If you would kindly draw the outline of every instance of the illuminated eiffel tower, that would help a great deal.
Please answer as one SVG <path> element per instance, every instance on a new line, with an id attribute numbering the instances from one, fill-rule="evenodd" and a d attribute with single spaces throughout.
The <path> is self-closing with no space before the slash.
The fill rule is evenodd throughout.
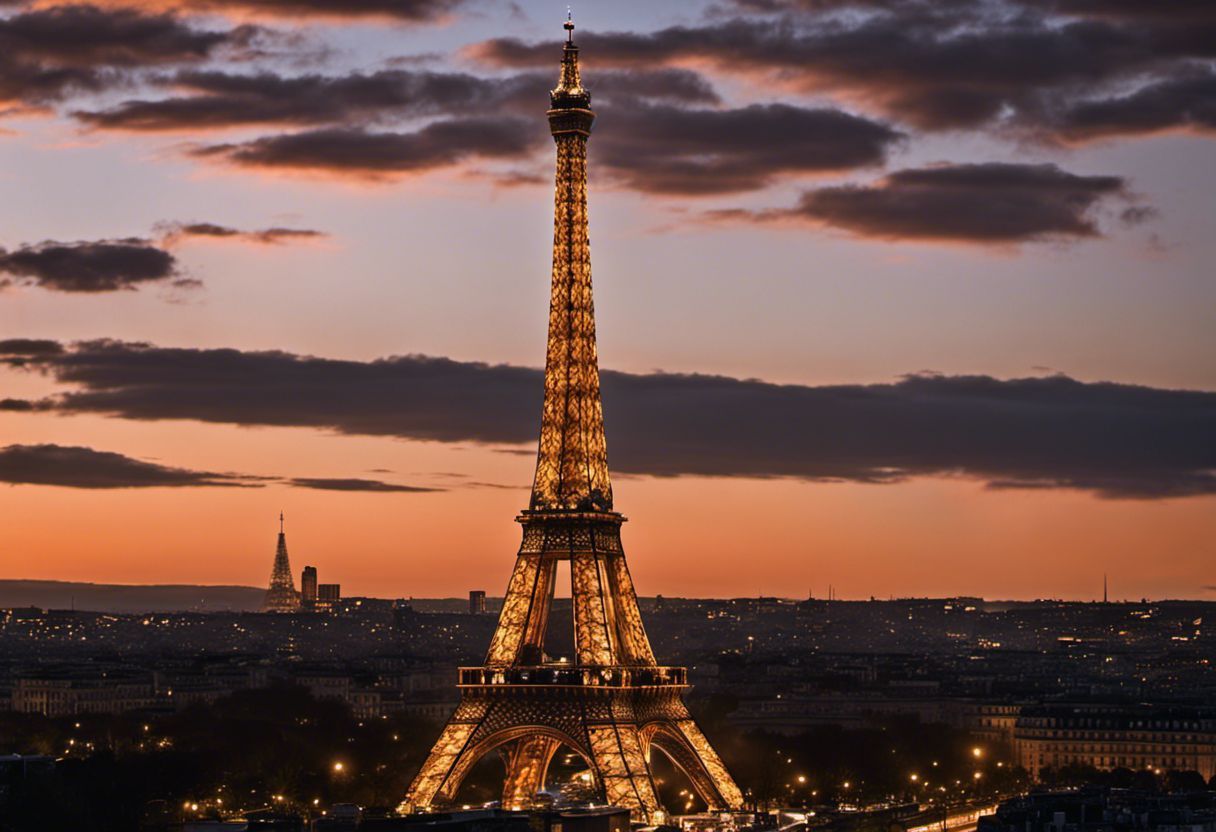
<path id="1" fill-rule="evenodd" d="M 263 612 L 293 612 L 298 610 L 300 605 L 299 596 L 295 589 L 286 545 L 283 514 L 280 512 L 280 529 L 270 584 L 263 605 Z"/>
<path id="2" fill-rule="evenodd" d="M 565 745 L 584 759 L 600 802 L 631 808 L 635 820 L 654 824 L 664 819 L 649 763 L 656 748 L 686 774 L 700 797 L 713 809 L 739 808 L 741 792 L 687 710 L 681 695 L 687 686 L 685 668 L 658 666 L 646 635 L 620 541 L 621 514 L 614 512 L 604 437 L 592 295 L 586 197 L 586 146 L 594 118 L 588 92 L 581 84 L 573 23 L 568 20 L 559 84 L 552 92 L 548 118 L 557 148 L 554 249 L 543 412 L 537 466 L 529 508 L 518 517 L 524 535 L 484 666 L 460 669 L 461 700 L 409 790 L 401 811 L 417 811 L 452 803 L 463 779 L 477 759 L 497 749 L 507 763 L 502 806 L 526 808 L 544 786 L 549 764 L 558 748 Z M 575 654 L 573 662 L 549 657 L 544 644 L 558 567 L 570 563 Z"/>

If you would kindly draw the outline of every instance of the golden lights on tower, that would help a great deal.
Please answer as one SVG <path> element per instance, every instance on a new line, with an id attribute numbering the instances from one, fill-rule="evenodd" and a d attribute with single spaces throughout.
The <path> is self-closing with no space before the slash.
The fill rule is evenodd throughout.
<path id="1" fill-rule="evenodd" d="M 595 118 L 589 92 L 582 84 L 573 22 L 568 19 L 558 84 L 551 92 L 548 119 L 556 147 L 554 244 L 544 392 L 536 471 L 529 506 L 520 516 L 523 538 L 484 666 L 460 669 L 461 701 L 410 788 L 401 810 L 412 811 L 452 803 L 462 780 L 478 758 L 500 749 L 507 763 L 502 806 L 527 808 L 544 785 L 549 765 L 559 747 L 567 746 L 587 764 L 589 782 L 603 802 L 630 808 L 637 820 L 654 824 L 666 818 L 649 768 L 652 751 L 661 751 L 688 775 L 695 790 L 710 808 L 731 809 L 742 806 L 742 794 L 684 704 L 682 695 L 687 686 L 685 668 L 658 666 L 646 634 L 619 535 L 625 518 L 613 510 L 601 401 L 589 247 L 586 180 L 587 144 Z M 570 569 L 575 649 L 574 662 L 545 653 L 545 638 L 558 567 L 568 561 Z"/>

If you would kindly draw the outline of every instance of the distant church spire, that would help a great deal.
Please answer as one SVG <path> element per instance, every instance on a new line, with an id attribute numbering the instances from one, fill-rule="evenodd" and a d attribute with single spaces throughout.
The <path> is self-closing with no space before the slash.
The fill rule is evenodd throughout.
<path id="1" fill-rule="evenodd" d="M 299 596 L 295 589 L 286 543 L 284 525 L 284 513 L 280 511 L 280 529 L 270 583 L 263 605 L 263 612 L 292 612 L 299 609 Z"/>

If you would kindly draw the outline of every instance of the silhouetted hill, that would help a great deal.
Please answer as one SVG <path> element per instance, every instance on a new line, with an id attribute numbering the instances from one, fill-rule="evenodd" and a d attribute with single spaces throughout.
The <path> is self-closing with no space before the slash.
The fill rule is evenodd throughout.
<path id="1" fill-rule="evenodd" d="M 265 593 L 263 588 L 223 585 L 212 586 L 194 585 L 117 585 L 76 582 L 29 580 L 0 580 L 0 608 L 31 607 L 129 613 L 183 611 L 255 611 L 260 609 Z"/>

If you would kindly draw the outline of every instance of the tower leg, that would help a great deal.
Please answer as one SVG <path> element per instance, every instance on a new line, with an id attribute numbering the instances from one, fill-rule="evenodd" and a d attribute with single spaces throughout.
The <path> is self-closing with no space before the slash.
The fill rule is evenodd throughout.
<path id="1" fill-rule="evenodd" d="M 633 583 L 623 554 L 607 556 L 606 565 L 621 647 L 627 664 L 655 665 L 655 658 L 644 628 Z"/>
<path id="2" fill-rule="evenodd" d="M 506 776 L 504 782 L 502 805 L 506 809 L 530 807 L 535 801 L 536 794 L 544 788 L 546 774 L 550 763 L 559 746 L 556 740 L 546 736 L 532 736 L 522 738 L 511 745 L 506 756 Z"/>
<path id="3" fill-rule="evenodd" d="M 740 809 L 743 803 L 743 796 L 718 756 L 695 722 L 690 717 L 659 725 L 651 737 L 650 746 L 659 749 L 688 777 L 697 793 L 710 809 Z"/>
<path id="4" fill-rule="evenodd" d="M 616 658 L 619 654 L 612 603 L 602 556 L 592 552 L 578 552 L 571 556 L 571 580 L 576 650 L 578 663 L 587 666 L 611 666 L 618 663 Z"/>
<path id="5" fill-rule="evenodd" d="M 476 723 L 449 721 L 410 787 L 407 797 L 398 808 L 398 812 L 407 813 L 427 809 L 440 800 L 442 794 L 449 791 L 453 793 L 459 784 L 457 770 L 466 769 L 473 762 L 463 759 L 469 755 L 469 741 L 477 727 Z"/>
<path id="6" fill-rule="evenodd" d="M 553 560 L 544 560 L 537 554 L 520 554 L 517 559 L 508 587 L 499 619 L 487 656 L 486 664 L 490 666 L 506 666 L 514 663 L 538 664 L 543 661 L 543 643 L 555 580 L 556 564 Z"/>
<path id="7" fill-rule="evenodd" d="M 645 756 L 640 733 L 635 724 L 608 724 L 588 726 L 592 757 L 608 804 L 631 808 L 635 820 L 647 823 L 656 823 L 662 819 L 661 807 Z"/>

